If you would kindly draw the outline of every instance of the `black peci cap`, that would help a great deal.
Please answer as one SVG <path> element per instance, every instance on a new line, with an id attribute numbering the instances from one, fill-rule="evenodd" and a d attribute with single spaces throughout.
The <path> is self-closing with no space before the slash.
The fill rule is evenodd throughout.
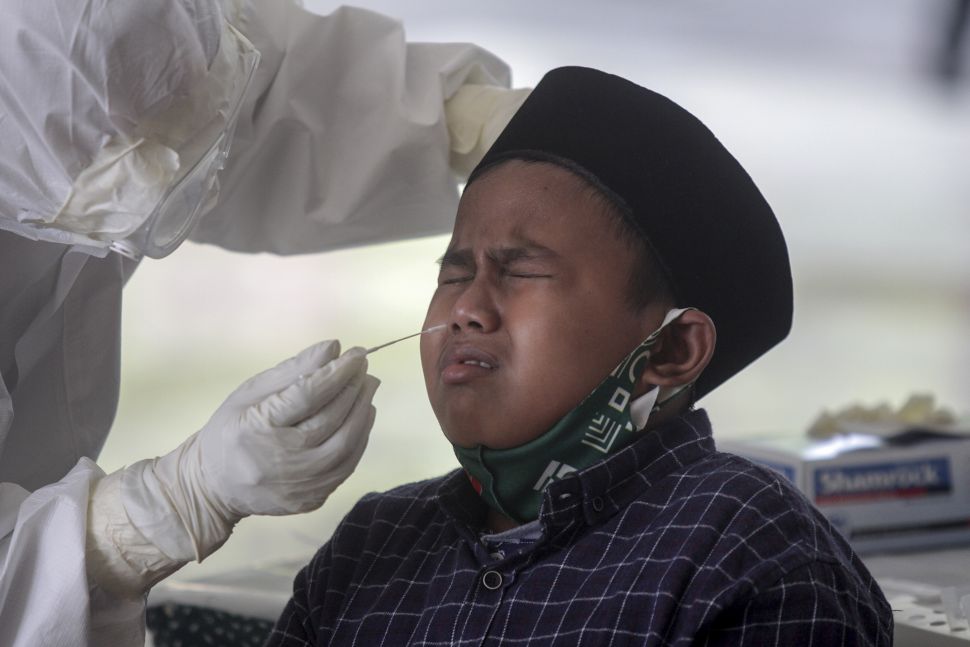
<path id="1" fill-rule="evenodd" d="M 786 243 L 772 210 L 741 165 L 697 118 L 665 97 L 619 77 L 589 68 L 565 67 L 550 71 L 538 84 L 469 177 L 470 184 L 482 170 L 509 159 L 546 160 L 577 171 L 624 202 L 632 215 L 633 226 L 644 236 L 667 271 L 679 306 L 695 306 L 713 318 L 719 336 L 712 360 L 696 384 L 697 398 L 704 396 L 782 340 L 791 328 L 793 305 L 792 280 Z"/>

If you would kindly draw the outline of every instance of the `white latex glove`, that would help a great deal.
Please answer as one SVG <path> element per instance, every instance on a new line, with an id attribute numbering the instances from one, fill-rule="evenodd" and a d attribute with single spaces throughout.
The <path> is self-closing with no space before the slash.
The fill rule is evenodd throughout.
<path id="1" fill-rule="evenodd" d="M 354 348 L 339 356 L 339 342 L 327 341 L 308 348 L 295 357 L 248 380 L 231 395 L 201 430 L 164 457 L 139 462 L 103 479 L 92 498 L 91 523 L 95 552 L 108 555 L 92 561 L 96 570 L 107 571 L 95 578 L 116 590 L 143 591 L 191 559 L 201 560 L 223 544 L 240 518 L 253 514 L 283 515 L 319 508 L 333 490 L 352 473 L 364 450 L 375 413 L 371 401 L 379 382 L 366 373 L 367 363 L 363 349 Z M 128 523 L 117 518 L 117 501 L 121 501 Z M 114 550 L 121 561 L 110 556 Z"/>
<path id="2" fill-rule="evenodd" d="M 497 138 L 515 113 L 531 92 L 531 88 L 511 89 L 493 85 L 464 84 L 445 102 L 445 111 L 451 147 L 450 166 L 464 178 L 468 176 Z"/>

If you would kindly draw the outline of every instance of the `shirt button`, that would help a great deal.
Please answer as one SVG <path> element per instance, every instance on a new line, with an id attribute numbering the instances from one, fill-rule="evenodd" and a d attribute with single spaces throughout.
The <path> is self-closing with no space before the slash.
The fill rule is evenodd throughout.
<path id="1" fill-rule="evenodd" d="M 485 588 L 489 590 L 495 590 L 501 587 L 503 580 L 502 576 L 498 571 L 490 570 L 484 573 L 482 577 L 482 583 Z"/>
<path id="2" fill-rule="evenodd" d="M 604 502 L 602 498 L 598 497 L 594 497 L 591 501 L 592 508 L 596 512 L 601 512 L 604 508 Z"/>

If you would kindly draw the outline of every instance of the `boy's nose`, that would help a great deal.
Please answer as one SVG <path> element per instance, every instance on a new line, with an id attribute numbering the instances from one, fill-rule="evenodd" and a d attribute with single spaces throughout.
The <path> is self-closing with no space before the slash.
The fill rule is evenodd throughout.
<path id="1" fill-rule="evenodd" d="M 451 315 L 450 328 L 453 332 L 470 331 L 485 333 L 491 332 L 497 329 L 500 320 L 494 297 L 483 279 L 479 276 L 473 279 L 468 283 L 466 288 L 454 303 Z"/>

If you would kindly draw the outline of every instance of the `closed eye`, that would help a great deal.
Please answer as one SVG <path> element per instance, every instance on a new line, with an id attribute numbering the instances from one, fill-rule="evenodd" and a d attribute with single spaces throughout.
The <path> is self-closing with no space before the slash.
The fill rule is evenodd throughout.
<path id="1" fill-rule="evenodd" d="M 529 273 L 523 273 L 519 272 L 511 273 L 511 272 L 506 275 L 513 278 L 532 279 L 551 278 L 551 275 L 547 274 Z"/>
<path id="2" fill-rule="evenodd" d="M 449 285 L 458 284 L 470 281 L 474 278 L 472 275 L 468 275 L 464 276 L 456 276 L 445 278 L 439 278 L 439 285 Z"/>

